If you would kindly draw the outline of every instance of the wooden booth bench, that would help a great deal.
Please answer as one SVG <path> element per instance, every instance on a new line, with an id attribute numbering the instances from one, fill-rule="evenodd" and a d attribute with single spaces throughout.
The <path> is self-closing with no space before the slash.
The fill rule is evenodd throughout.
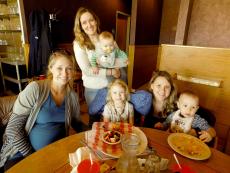
<path id="1" fill-rule="evenodd" d="M 192 46 L 170 45 L 161 45 L 159 48 L 157 60 L 157 69 L 162 70 L 166 70 L 173 76 L 179 92 L 186 90 L 191 90 L 195 92 L 199 96 L 200 100 L 200 106 L 208 109 L 215 115 L 216 119 L 215 128 L 217 132 L 218 140 L 218 149 L 230 155 L 230 49 L 222 48 L 216 48 L 198 47 Z"/>

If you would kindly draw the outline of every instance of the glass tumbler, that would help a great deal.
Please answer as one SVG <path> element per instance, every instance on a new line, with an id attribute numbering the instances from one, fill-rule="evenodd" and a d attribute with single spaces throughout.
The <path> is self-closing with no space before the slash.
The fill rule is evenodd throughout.
<path id="1" fill-rule="evenodd" d="M 128 134 L 124 134 L 121 139 L 122 148 L 123 152 L 121 156 L 118 160 L 116 165 L 116 169 L 117 173 L 139 173 L 140 171 L 140 169 L 138 161 L 136 155 L 138 151 L 140 144 L 140 139 L 136 134 L 132 133 Z"/>

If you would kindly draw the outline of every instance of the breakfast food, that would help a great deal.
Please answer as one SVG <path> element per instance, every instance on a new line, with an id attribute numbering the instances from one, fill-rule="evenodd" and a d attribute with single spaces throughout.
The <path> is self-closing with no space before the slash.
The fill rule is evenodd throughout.
<path id="1" fill-rule="evenodd" d="M 181 136 L 180 140 L 176 140 L 175 139 L 174 144 L 177 148 L 179 150 L 184 153 L 188 154 L 189 155 L 196 155 L 198 156 L 202 154 L 203 150 L 202 144 L 201 146 L 199 142 L 198 144 L 195 139 L 185 140 L 188 138 L 182 137 Z"/>
<path id="2" fill-rule="evenodd" d="M 168 141 L 169 144 L 174 150 L 182 155 L 192 159 L 199 160 L 201 160 L 209 158 L 211 154 L 211 152 L 208 146 L 197 138 L 187 134 L 179 133 L 174 133 L 169 136 Z"/>
<path id="3" fill-rule="evenodd" d="M 103 137 L 103 140 L 108 143 L 113 144 L 119 143 L 121 139 L 121 133 L 117 131 L 109 131 L 105 132 L 105 133 Z"/>

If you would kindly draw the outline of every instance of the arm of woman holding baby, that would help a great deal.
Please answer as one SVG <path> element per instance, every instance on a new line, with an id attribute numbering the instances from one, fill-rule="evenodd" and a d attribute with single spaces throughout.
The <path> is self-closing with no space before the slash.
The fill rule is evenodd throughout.
<path id="1" fill-rule="evenodd" d="M 80 46 L 75 40 L 74 45 L 74 52 L 76 59 L 77 62 L 80 68 L 85 75 L 90 76 L 112 76 L 116 78 L 119 78 L 120 76 L 120 70 L 118 69 L 109 69 L 99 68 L 99 70 L 97 74 L 94 73 L 93 68 L 90 63 L 86 49 L 80 47 Z"/>

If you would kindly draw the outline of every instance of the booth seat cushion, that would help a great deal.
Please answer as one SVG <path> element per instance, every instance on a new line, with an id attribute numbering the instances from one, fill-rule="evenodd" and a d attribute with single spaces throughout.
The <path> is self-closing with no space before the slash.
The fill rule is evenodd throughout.
<path id="1" fill-rule="evenodd" d="M 0 97 L 0 120 L 1 125 L 6 126 L 7 123 L 9 119 L 10 114 L 11 114 L 14 103 L 17 97 L 18 96 L 7 96 L 3 97 Z"/>
<path id="2" fill-rule="evenodd" d="M 17 97 L 16 95 L 14 96 L 8 96 L 0 97 L 0 146 L 2 146 L 2 140 L 3 134 L 5 130 L 5 128 L 12 112 L 13 106 L 15 101 Z"/>

